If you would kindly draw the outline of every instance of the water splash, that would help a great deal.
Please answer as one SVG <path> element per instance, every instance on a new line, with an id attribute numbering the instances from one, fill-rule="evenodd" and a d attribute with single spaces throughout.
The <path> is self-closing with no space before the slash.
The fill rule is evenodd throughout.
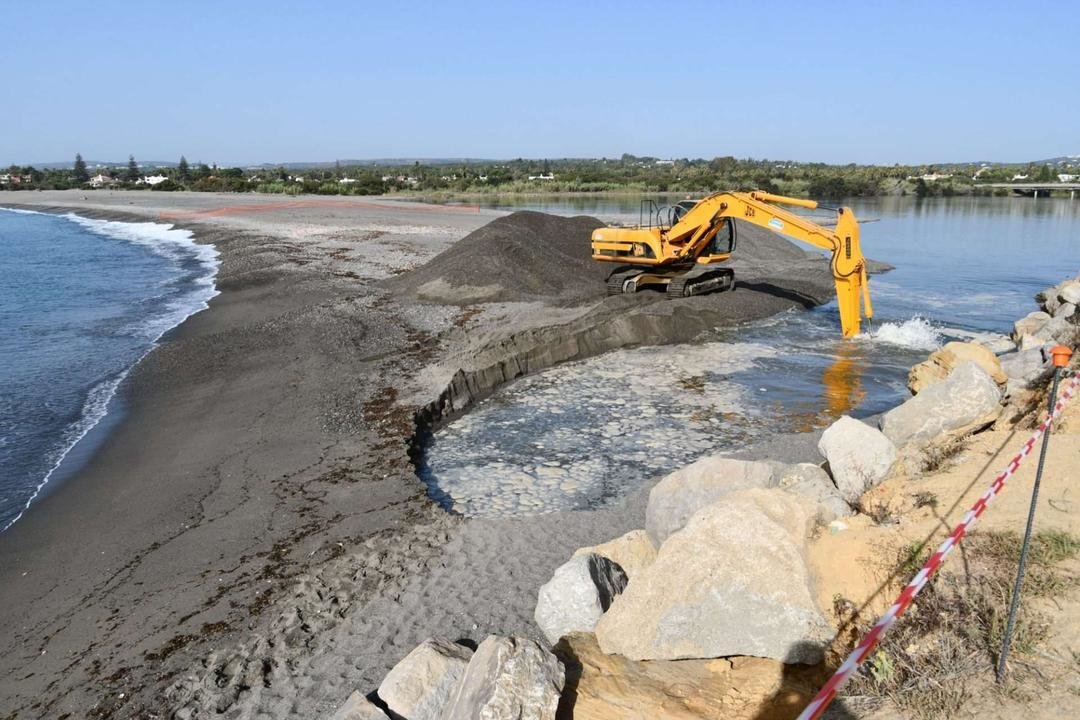
<path id="1" fill-rule="evenodd" d="M 943 339 L 941 333 L 926 318 L 915 316 L 901 323 L 887 322 L 878 327 L 873 336 L 863 335 L 859 337 L 876 342 L 883 342 L 902 347 L 919 350 L 934 350 L 940 347 Z"/>

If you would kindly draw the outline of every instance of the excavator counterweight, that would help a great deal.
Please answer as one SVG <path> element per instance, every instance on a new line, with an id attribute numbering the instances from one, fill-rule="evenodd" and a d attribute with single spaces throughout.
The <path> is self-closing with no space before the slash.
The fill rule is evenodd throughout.
<path id="1" fill-rule="evenodd" d="M 751 192 L 718 192 L 694 203 L 684 201 L 669 210 L 669 223 L 664 224 L 658 211 L 656 223 L 631 227 L 605 227 L 594 230 L 591 241 L 593 260 L 622 264 L 610 274 L 607 283 L 609 294 L 632 292 L 648 287 L 664 289 L 670 294 L 687 296 L 734 289 L 734 271 L 721 266 L 735 251 L 737 237 L 735 220 L 752 223 L 791 238 L 832 252 L 830 265 L 836 287 L 843 337 L 852 337 L 860 333 L 862 317 L 873 318 L 865 261 L 860 248 L 858 223 L 849 207 L 825 207 L 814 201 L 755 191 Z M 836 226 L 829 229 L 780 205 L 810 209 L 828 209 L 836 212 Z"/>

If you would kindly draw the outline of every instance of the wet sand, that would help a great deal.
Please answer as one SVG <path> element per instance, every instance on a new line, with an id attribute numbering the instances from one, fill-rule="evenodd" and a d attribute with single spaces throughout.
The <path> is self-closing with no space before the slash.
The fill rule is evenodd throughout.
<path id="1" fill-rule="evenodd" d="M 501 213 L 400 203 L 382 198 L 306 198 L 137 192 L 0 193 L 0 204 L 48 210 L 70 209 L 87 216 L 177 222 L 220 250 L 219 296 L 176 330 L 132 372 L 119 393 L 127 412 L 88 462 L 0 538 L 0 717 L 167 717 L 283 717 L 328 715 L 354 688 L 369 693 L 387 668 L 429 634 L 481 639 L 489 632 L 536 634 L 531 618 L 536 589 L 576 547 L 609 539 L 640 523 L 641 492 L 601 509 L 519 519 L 462 521 L 430 503 L 409 459 L 416 424 L 442 420 L 517 376 L 626 345 L 691 341 L 702 329 L 823 302 L 831 284 L 803 266 L 720 296 L 665 302 L 653 297 L 615 297 L 572 309 L 517 302 L 475 308 L 424 303 L 386 289 L 386 278 L 419 265 Z"/>

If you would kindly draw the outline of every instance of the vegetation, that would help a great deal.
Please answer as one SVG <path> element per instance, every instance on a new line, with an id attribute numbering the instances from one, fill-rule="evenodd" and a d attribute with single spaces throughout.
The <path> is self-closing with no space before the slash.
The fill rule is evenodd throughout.
<path id="1" fill-rule="evenodd" d="M 31 167 L 11 167 L 7 174 L 19 179 L 2 181 L 10 189 L 57 189 L 92 186 L 238 192 L 339 194 L 356 195 L 399 193 L 433 196 L 539 193 L 704 193 L 720 189 L 760 189 L 792 195 L 827 199 L 883 195 L 911 195 L 920 197 L 995 193 L 987 184 L 994 182 L 1054 182 L 1059 174 L 1080 173 L 1080 161 L 1064 159 L 1053 164 L 916 166 L 842 165 L 718 157 L 710 159 L 663 159 L 625 154 L 619 158 L 581 159 L 518 159 L 506 161 L 464 161 L 355 163 L 341 162 L 289 167 L 222 168 L 200 164 L 192 168 L 184 155 L 176 166 L 143 168 L 131 156 L 126 166 L 87 168 L 79 155 L 73 169 L 38 170 Z M 143 179 L 150 171 L 168 179 L 152 186 Z M 91 172 L 103 177 L 91 183 Z"/>
<path id="2" fill-rule="evenodd" d="M 979 689 L 993 687 L 993 671 L 998 658 L 1021 545 L 1021 536 L 1012 532 L 979 532 L 969 535 L 964 544 L 965 569 L 941 574 L 927 585 L 845 689 L 845 704 L 875 707 L 888 701 L 912 717 L 924 720 L 955 717 L 969 695 Z M 1018 659 L 1011 686 L 1004 687 L 1005 693 L 1020 690 L 1030 679 L 1026 661 L 1049 636 L 1048 619 L 1038 610 L 1039 602 L 1074 591 L 1080 581 L 1067 562 L 1080 555 L 1080 538 L 1060 531 L 1044 531 L 1033 536 L 1022 599 L 1011 646 Z M 902 550 L 896 564 L 897 576 L 906 579 L 922 567 L 931 549 L 915 544 Z M 836 608 L 851 636 L 860 636 L 870 628 L 865 619 L 857 616 L 851 603 L 838 598 Z"/>
<path id="3" fill-rule="evenodd" d="M 75 157 L 72 175 L 72 182 L 76 184 L 82 184 L 88 182 L 90 177 L 86 164 L 81 155 L 78 152 Z"/>

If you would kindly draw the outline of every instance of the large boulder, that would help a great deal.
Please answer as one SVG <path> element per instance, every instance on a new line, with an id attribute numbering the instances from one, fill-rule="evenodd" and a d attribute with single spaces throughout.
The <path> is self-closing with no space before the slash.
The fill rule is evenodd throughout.
<path id="1" fill-rule="evenodd" d="M 341 706 L 330 716 L 330 720 L 387 720 L 387 715 L 379 708 L 364 697 L 358 691 L 354 691 L 342 706 Z"/>
<path id="2" fill-rule="evenodd" d="M 820 681 L 814 669 L 788 666 L 773 660 L 749 657 L 670 661 L 634 661 L 619 655 L 602 653 L 593 634 L 574 633 L 563 638 L 553 650 L 567 668 L 567 680 L 561 717 L 583 720 L 697 720 L 720 717 L 730 720 L 773 720 L 790 719 L 811 699 Z"/>
<path id="3" fill-rule="evenodd" d="M 550 643 L 554 644 L 564 635 L 573 631 L 591 631 L 613 600 L 627 586 L 627 576 L 621 567 L 606 557 L 596 554 L 584 554 L 575 556 L 554 571 L 553 578 L 540 588 L 534 616 L 536 622 Z"/>
<path id="4" fill-rule="evenodd" d="M 636 660 L 710 658 L 743 655 L 771 658 L 790 663 L 817 663 L 834 632 L 815 604 L 804 554 L 805 539 L 812 514 L 797 497 L 777 489 L 751 489 L 733 493 L 697 512 L 682 529 L 669 536 L 660 549 L 656 561 L 629 585 L 597 623 L 595 633 L 602 650 Z"/>
<path id="5" fill-rule="evenodd" d="M 812 502 L 817 509 L 818 522 L 827 524 L 840 517 L 846 517 L 854 514 L 853 510 L 825 471 L 819 466 L 807 463 L 785 466 L 776 473 L 779 479 L 778 488 L 802 497 Z"/>
<path id="6" fill-rule="evenodd" d="M 519 637 L 503 637 L 491 635 L 481 642 L 473 656 L 443 715 L 441 720 L 554 720 L 565 679 L 564 668 L 559 660 L 533 640 Z"/>
<path id="7" fill-rule="evenodd" d="M 1049 313 L 1041 311 L 1035 311 L 1020 319 L 1015 321 L 1012 336 L 1018 343 L 1025 335 L 1036 335 L 1041 329 L 1052 317 Z"/>
<path id="8" fill-rule="evenodd" d="M 1020 350 L 999 356 L 1002 369 L 1010 382 L 1017 382 L 1024 386 L 1036 380 L 1041 374 L 1047 370 L 1047 359 L 1041 348 L 1036 348 L 1027 350 Z"/>
<path id="9" fill-rule="evenodd" d="M 470 649 L 444 639 L 433 638 L 426 640 L 414 649 L 385 676 L 377 691 L 379 697 L 395 715 L 410 720 L 438 720 L 444 710 L 450 695 L 463 675 L 473 653 Z"/>
<path id="10" fill-rule="evenodd" d="M 733 492 L 745 489 L 770 487 L 776 484 L 772 467 L 767 463 L 738 460 L 720 456 L 707 456 L 677 470 L 666 476 L 651 489 L 646 512 L 646 530 L 651 539 L 658 545 L 662 544 L 670 534 L 682 528 L 690 517 L 700 509 Z"/>
<path id="11" fill-rule="evenodd" d="M 910 444 L 921 446 L 963 435 L 992 423 L 1001 412 L 1001 392 L 994 380 L 974 362 L 965 362 L 957 366 L 946 380 L 931 386 L 882 416 L 880 426 L 883 433 L 898 447 Z"/>
<path id="12" fill-rule="evenodd" d="M 840 494 L 848 504 L 855 505 L 863 493 L 879 484 L 888 474 L 897 456 L 897 449 L 894 443 L 880 431 L 860 421 L 848 416 L 842 416 L 823 432 L 818 444 L 819 453 L 827 460 L 832 477 Z"/>
<path id="13" fill-rule="evenodd" d="M 984 346 L 973 342 L 960 342 L 954 341 L 931 353 L 927 360 L 912 367 L 908 376 L 908 386 L 912 393 L 916 394 L 927 387 L 945 379 L 954 368 L 961 363 L 969 361 L 976 363 L 1001 386 L 1008 380 L 996 355 Z"/>
<path id="14" fill-rule="evenodd" d="M 1057 293 L 1057 297 L 1060 302 L 1075 305 L 1080 305 L 1080 282 L 1074 280 L 1068 282 L 1061 286 Z"/>
<path id="15" fill-rule="evenodd" d="M 655 560 L 657 552 L 656 546 L 650 538 L 645 530 L 639 529 L 629 532 L 617 538 L 602 544 L 578 549 L 574 552 L 574 557 L 582 555 L 595 554 L 605 557 L 619 565 L 626 574 L 628 582 Z"/>

